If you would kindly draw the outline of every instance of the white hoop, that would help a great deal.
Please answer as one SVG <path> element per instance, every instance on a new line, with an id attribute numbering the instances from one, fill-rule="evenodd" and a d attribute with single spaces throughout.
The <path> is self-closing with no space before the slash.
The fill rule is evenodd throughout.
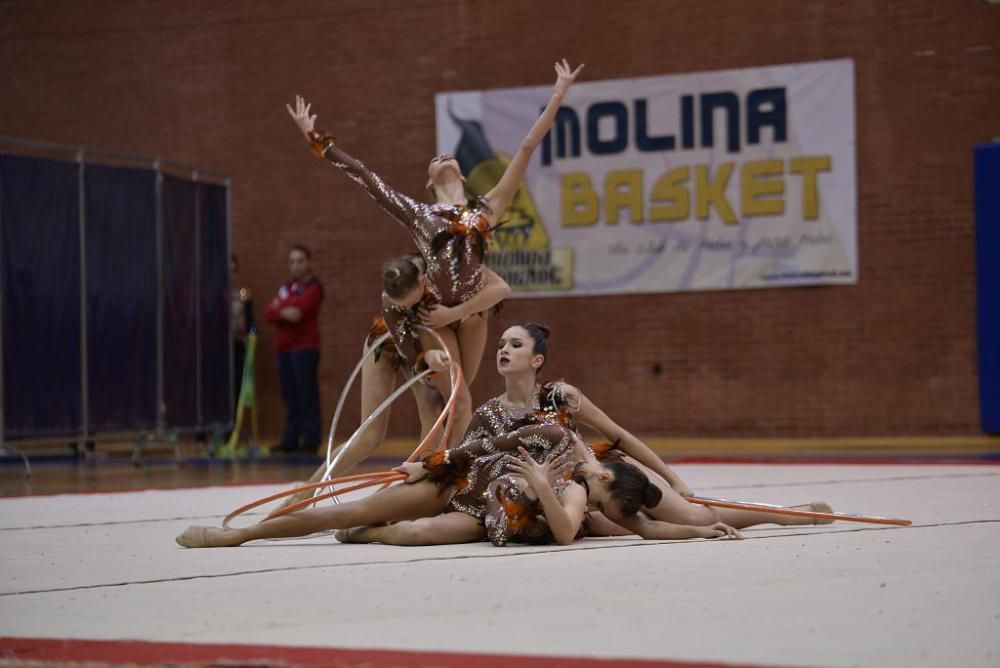
<path id="1" fill-rule="evenodd" d="M 326 467 L 320 481 L 330 481 L 332 472 L 353 445 L 359 440 L 365 429 L 390 407 L 393 402 L 407 390 L 432 372 L 429 368 L 409 379 L 393 392 L 367 416 L 349 438 L 333 451 L 332 447 L 335 436 L 335 431 L 347 396 L 358 374 L 367 360 L 383 342 L 392 336 L 387 332 L 381 336 L 370 346 L 352 372 L 339 398 L 328 437 L 327 458 Z M 434 337 L 448 358 L 451 384 L 451 395 L 445 403 L 441 414 L 436 422 L 444 418 L 456 390 L 456 382 L 458 375 L 457 362 L 451 359 L 447 346 L 439 334 L 429 327 L 418 325 L 420 329 L 424 330 Z M 328 487 L 318 487 L 312 491 L 313 498 L 324 492 Z M 339 503 L 339 498 L 333 497 L 333 503 Z M 332 492 L 333 485 L 329 486 Z"/>
<path id="2" fill-rule="evenodd" d="M 353 370 L 340 395 L 331 424 L 328 436 L 326 461 L 328 468 L 330 464 L 336 428 L 339 422 L 340 416 L 349 391 L 367 359 L 377 350 L 380 345 L 390 338 L 391 334 L 386 332 L 374 341 L 374 342 L 363 355 L 358 363 Z"/>

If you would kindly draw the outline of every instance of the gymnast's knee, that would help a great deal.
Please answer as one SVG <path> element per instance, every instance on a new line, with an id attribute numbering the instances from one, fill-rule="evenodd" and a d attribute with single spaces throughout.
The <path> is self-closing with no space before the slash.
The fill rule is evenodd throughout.
<path id="1" fill-rule="evenodd" d="M 386 537 L 391 544 L 403 546 L 421 546 L 433 544 L 432 536 L 432 532 L 428 526 L 424 523 L 419 521 L 403 521 L 391 525 Z"/>

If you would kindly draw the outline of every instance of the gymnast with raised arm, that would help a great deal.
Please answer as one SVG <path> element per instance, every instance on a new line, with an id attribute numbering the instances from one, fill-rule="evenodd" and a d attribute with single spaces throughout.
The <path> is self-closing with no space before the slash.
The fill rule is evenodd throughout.
<path id="1" fill-rule="evenodd" d="M 383 270 L 383 317 L 401 355 L 411 367 L 420 363 L 406 348 L 414 341 L 428 352 L 437 346 L 432 338 L 417 331 L 414 325 L 423 324 L 434 329 L 444 340 L 451 358 L 461 363 L 465 384 L 458 390 L 450 446 L 461 440 L 472 414 L 471 397 L 468 387 L 476 377 L 485 347 L 487 333 L 486 312 L 510 294 L 510 287 L 484 264 L 486 247 L 522 182 L 532 154 L 551 127 L 562 100 L 583 66 L 573 70 L 565 60 L 555 65 L 557 78 L 551 99 L 522 142 L 496 186 L 482 197 L 469 200 L 464 187 L 464 178 L 454 157 L 443 153 L 429 162 L 427 186 L 436 201 L 432 204 L 421 203 L 391 188 L 376 174 L 336 145 L 333 137 L 315 129 L 316 115 L 310 115 L 311 106 L 300 95 L 288 111 L 314 150 L 342 170 L 367 191 L 383 209 L 410 233 L 419 254 L 398 259 Z M 441 397 L 450 396 L 450 380 L 440 375 L 436 381 Z"/>

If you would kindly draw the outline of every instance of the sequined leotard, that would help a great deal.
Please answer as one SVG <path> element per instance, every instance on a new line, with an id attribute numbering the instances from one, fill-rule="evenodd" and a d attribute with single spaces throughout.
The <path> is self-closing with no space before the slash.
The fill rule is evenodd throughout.
<path id="1" fill-rule="evenodd" d="M 561 394 L 553 384 L 539 389 L 537 408 L 511 409 L 498 398 L 491 399 L 476 410 L 465 438 L 459 447 L 430 455 L 423 461 L 430 472 L 428 477 L 444 488 L 450 486 L 453 490 L 445 510 L 462 512 L 483 521 L 490 541 L 499 546 L 513 539 L 548 541 L 547 528 L 539 518 L 540 510 L 537 503 L 510 473 L 506 457 L 521 446 L 539 463 L 550 455 L 560 455 L 572 446 L 576 425 L 575 418 L 565 408 Z M 558 497 L 566 486 L 559 482 L 554 488 Z"/>
<path id="2" fill-rule="evenodd" d="M 481 290 L 486 280 L 484 260 L 486 248 L 492 233 L 487 216 L 489 208 L 483 199 L 476 200 L 467 205 L 429 204 L 419 202 L 393 189 L 375 173 L 333 144 L 332 138 L 314 130 L 310 136 L 314 149 L 361 186 L 386 212 L 409 232 L 425 264 L 427 280 L 424 304 L 440 304 L 451 307 L 465 302 Z M 410 310 L 388 305 L 383 297 L 382 317 L 398 348 L 398 352 L 411 367 L 420 349 L 413 324 L 418 324 Z"/>
<path id="3" fill-rule="evenodd" d="M 385 211 L 408 231 L 426 264 L 427 290 L 437 303 L 447 306 L 454 306 L 466 301 L 481 289 L 485 281 L 485 250 L 492 231 L 487 218 L 489 209 L 484 200 L 476 200 L 467 205 L 433 204 L 421 203 L 391 188 L 375 173 L 334 145 L 330 139 L 316 133 L 322 146 L 322 155 L 360 185 Z"/>

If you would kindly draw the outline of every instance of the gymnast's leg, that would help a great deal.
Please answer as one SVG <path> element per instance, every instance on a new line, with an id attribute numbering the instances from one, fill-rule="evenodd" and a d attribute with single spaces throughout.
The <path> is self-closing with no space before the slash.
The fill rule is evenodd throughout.
<path id="1" fill-rule="evenodd" d="M 792 516 L 759 511 L 713 508 L 690 502 L 672 489 L 664 479 L 632 458 L 626 457 L 627 462 L 636 466 L 646 474 L 650 481 L 658 487 L 663 494 L 661 501 L 654 509 L 643 508 L 643 512 L 653 519 L 674 524 L 682 524 L 696 526 L 707 526 L 720 521 L 737 529 L 769 523 L 787 526 L 796 525 L 811 525 L 818 522 L 812 518 Z M 817 502 L 803 506 L 792 507 L 797 509 L 824 512 L 831 512 L 830 506 L 824 503 Z"/>
<path id="2" fill-rule="evenodd" d="M 363 364 L 361 374 L 361 421 L 365 420 L 392 392 L 395 386 L 395 370 L 390 356 L 383 354 L 377 362 L 374 355 L 367 357 Z M 391 410 L 387 409 L 374 421 L 365 430 L 356 441 L 349 452 L 345 453 L 331 472 L 331 478 L 344 475 L 370 456 L 384 440 Z M 306 491 L 287 497 L 279 508 L 283 508 L 313 496 L 315 490 Z M 320 482 L 326 470 L 327 464 L 324 460 L 310 478 L 307 483 Z M 367 354 L 368 348 L 367 344 L 362 352 Z"/>
<path id="3" fill-rule="evenodd" d="M 187 547 L 221 547 L 236 546 L 251 540 L 305 536 L 321 531 L 385 522 L 408 520 L 437 515 L 443 510 L 448 498 L 447 492 L 440 490 L 434 483 L 422 481 L 411 484 L 399 484 L 356 501 L 318 508 L 305 509 L 279 517 L 268 519 L 246 528 L 230 529 L 211 527 L 191 527 L 177 537 L 178 544 Z"/>
<path id="4" fill-rule="evenodd" d="M 469 382 L 466 377 L 458 389 L 454 407 L 454 411 L 449 439 L 445 447 L 452 448 L 460 444 L 471 419 L 472 415 L 472 401 L 469 389 Z M 445 343 L 450 358 L 464 363 L 464 358 L 455 332 L 447 327 L 434 330 Z M 447 373 L 440 373 L 435 376 L 435 381 L 442 397 L 447 398 L 451 393 L 451 382 Z M 421 341 L 425 350 L 431 350 L 439 347 L 435 339 L 429 335 L 421 334 Z M 465 370 L 463 365 L 463 377 Z"/>
<path id="5" fill-rule="evenodd" d="M 449 512 L 437 516 L 398 522 L 382 526 L 363 526 L 337 532 L 337 539 L 342 542 L 363 543 L 375 542 L 393 545 L 412 546 L 456 544 L 482 541 L 486 534 L 485 529 L 477 519 L 467 514 L 459 512 Z"/>

